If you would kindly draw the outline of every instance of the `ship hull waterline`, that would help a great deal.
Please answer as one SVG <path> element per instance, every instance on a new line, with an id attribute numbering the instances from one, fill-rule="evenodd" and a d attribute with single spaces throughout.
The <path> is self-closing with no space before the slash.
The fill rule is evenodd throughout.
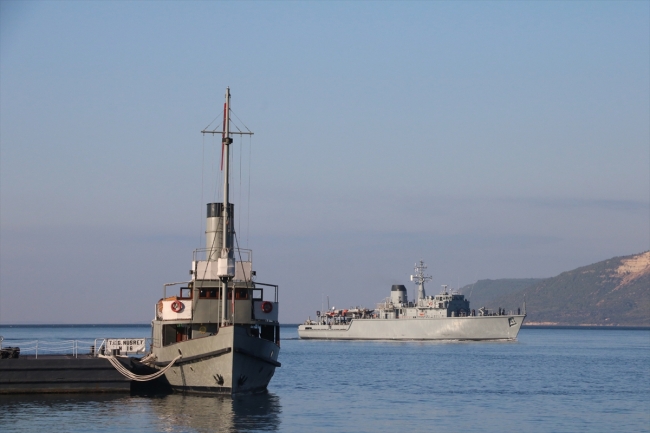
<path id="1" fill-rule="evenodd" d="M 240 394 L 265 392 L 275 370 L 280 364 L 277 360 L 280 349 L 274 342 L 249 336 L 244 329 L 237 326 L 221 327 L 218 334 L 211 336 L 179 342 L 160 348 L 154 348 L 153 352 L 157 358 L 156 365 L 160 367 L 166 365 L 179 355 L 183 356 L 164 374 L 173 391 L 196 394 Z"/>
<path id="2" fill-rule="evenodd" d="M 508 316 L 481 316 L 459 317 L 425 318 L 373 319 L 352 319 L 348 324 L 305 324 L 299 326 L 298 331 L 300 339 L 355 340 L 472 340 L 476 341 L 487 340 L 515 340 L 526 315 L 510 315 Z"/>

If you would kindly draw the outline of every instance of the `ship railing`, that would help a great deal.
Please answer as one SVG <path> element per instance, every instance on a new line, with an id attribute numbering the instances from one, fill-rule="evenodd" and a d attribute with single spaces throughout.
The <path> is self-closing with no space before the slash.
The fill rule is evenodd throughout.
<path id="1" fill-rule="evenodd" d="M 95 339 L 94 342 L 93 346 L 91 348 L 90 354 L 95 356 L 96 357 L 105 352 L 106 346 L 106 339 Z"/>
<path id="2" fill-rule="evenodd" d="M 273 302 L 279 302 L 278 292 L 280 287 L 277 285 L 264 283 L 254 282 L 255 286 L 263 286 L 272 288 L 274 292 L 273 295 Z M 272 300 L 267 295 L 263 294 L 263 289 L 253 289 L 254 293 L 253 294 L 253 300 Z"/>
<path id="3" fill-rule="evenodd" d="M 477 310 L 476 309 L 476 314 L 480 316 L 506 316 L 521 315 L 522 313 L 521 309 L 515 310 L 507 310 L 507 312 L 505 308 L 490 309 L 483 307 Z M 525 309 L 524 312 L 525 315 Z"/>
<path id="4" fill-rule="evenodd" d="M 100 353 L 104 353 L 107 339 L 99 338 L 92 340 L 39 340 L 11 339 L 4 339 L 4 349 L 12 348 L 17 349 L 18 356 L 23 355 L 33 355 L 37 360 L 39 355 L 70 355 L 76 358 L 80 355 L 91 355 L 97 357 Z M 151 338 L 145 338 L 145 352 L 150 351 L 151 345 Z"/>
<path id="5" fill-rule="evenodd" d="M 89 347 L 92 343 L 91 341 L 83 340 L 57 340 L 53 341 L 43 340 L 25 340 L 19 339 L 17 340 L 10 340 L 10 346 L 18 347 L 19 351 L 18 353 L 23 355 L 28 354 L 33 354 L 37 359 L 39 355 L 71 355 L 75 357 L 79 356 L 80 348 Z M 84 352 L 84 348 L 80 351 Z M 5 344 L 8 342 L 5 339 Z"/>
<path id="6" fill-rule="evenodd" d="M 381 302 L 377 303 L 376 309 L 391 309 L 395 306 L 394 305 L 391 298 L 387 298 Z"/>
<path id="7" fill-rule="evenodd" d="M 181 282 L 177 282 L 167 283 L 163 284 L 163 299 L 167 299 L 167 288 L 170 287 L 183 284 L 187 284 L 190 282 L 188 281 L 185 281 Z M 181 296 L 181 298 L 188 297 L 190 296 L 188 291 L 186 296 Z M 155 311 L 157 311 L 157 307 L 155 304 L 154 307 Z M 188 289 L 186 288 L 180 288 L 183 289 Z M 182 292 L 181 295 L 183 295 Z M 157 316 L 158 315 L 154 316 L 157 317 Z"/>

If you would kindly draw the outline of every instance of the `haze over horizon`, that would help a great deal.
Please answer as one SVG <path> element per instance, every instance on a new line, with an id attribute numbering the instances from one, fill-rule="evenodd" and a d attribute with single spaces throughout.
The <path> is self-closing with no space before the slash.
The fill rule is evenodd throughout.
<path id="1" fill-rule="evenodd" d="M 412 298 L 415 286 L 408 280 L 416 260 L 425 260 L 434 279 L 426 288 L 435 293 L 443 283 L 457 288 L 480 279 L 550 277 L 577 267 L 650 249 L 650 2 L 342 2 L 338 3 L 208 2 L 1 2 L 0 14 L 0 323 L 147 323 L 166 282 L 187 280 L 193 249 L 203 247 L 205 203 L 219 200 L 220 138 L 204 137 L 199 132 L 220 115 L 226 86 L 231 86 L 234 124 L 254 130 L 253 139 L 234 137 L 232 192 L 240 247 L 253 248 L 258 281 L 280 285 L 280 320 L 285 323 L 302 322 L 328 299 L 335 307 L 371 306 L 389 294 L 391 284 L 405 284 Z"/>

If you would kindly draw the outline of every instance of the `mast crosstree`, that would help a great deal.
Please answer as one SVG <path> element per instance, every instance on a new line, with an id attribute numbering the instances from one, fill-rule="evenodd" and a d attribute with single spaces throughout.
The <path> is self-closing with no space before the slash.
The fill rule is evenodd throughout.
<path id="1" fill-rule="evenodd" d="M 416 301 L 424 300 L 426 296 L 424 287 L 424 283 L 431 280 L 433 276 L 425 275 L 424 272 L 427 268 L 427 267 L 422 260 L 416 263 L 414 268 L 415 272 L 415 275 L 411 275 L 411 281 L 415 282 L 418 287 L 418 293 Z"/>

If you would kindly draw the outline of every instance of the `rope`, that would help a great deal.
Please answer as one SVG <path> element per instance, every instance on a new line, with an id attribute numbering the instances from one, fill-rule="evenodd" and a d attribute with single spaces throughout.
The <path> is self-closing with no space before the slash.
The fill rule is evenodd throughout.
<path id="1" fill-rule="evenodd" d="M 182 355 L 178 355 L 177 357 L 172 360 L 169 364 L 157 372 L 149 375 L 137 375 L 133 373 L 127 369 L 113 356 L 104 356 L 116 369 L 120 373 L 127 378 L 131 380 L 143 382 L 153 380 L 163 375 L 169 369 L 173 366 L 176 361 L 182 357 Z"/>

